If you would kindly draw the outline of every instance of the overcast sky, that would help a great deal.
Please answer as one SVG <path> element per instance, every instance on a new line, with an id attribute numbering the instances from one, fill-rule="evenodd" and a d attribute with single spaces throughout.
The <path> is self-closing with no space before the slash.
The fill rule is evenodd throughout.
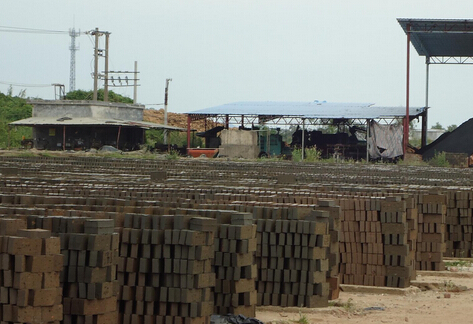
<path id="1" fill-rule="evenodd" d="M 106 0 L 1 0 L 0 26 L 66 31 L 73 27 L 85 32 L 96 28 L 110 32 L 110 70 L 133 71 L 134 61 L 138 61 L 139 79 L 138 102 L 146 105 L 164 102 L 165 78 L 173 78 L 169 90 L 169 112 L 185 112 L 238 101 L 303 101 L 324 100 L 332 102 L 370 102 L 380 106 L 405 106 L 406 78 L 406 36 L 395 18 L 473 18 L 473 1 L 403 0 L 288 1 L 268 0 L 209 1 L 149 0 L 128 1 Z M 0 91 L 6 93 L 9 84 L 39 85 L 61 83 L 69 90 L 70 54 L 70 37 L 66 34 L 40 34 L 0 32 Z M 445 127 L 452 124 L 459 125 L 473 116 L 472 65 L 432 65 L 430 69 L 429 126 L 439 122 Z M 93 90 L 93 39 L 86 34 L 76 38 L 81 50 L 76 52 L 76 89 Z M 425 106 L 425 61 L 411 46 L 411 106 Z M 13 85 L 14 96 L 26 88 L 26 96 L 54 99 L 53 87 L 31 87 Z M 133 97 L 132 87 L 112 89 L 118 93 Z M 104 48 L 104 36 L 99 47 Z"/>

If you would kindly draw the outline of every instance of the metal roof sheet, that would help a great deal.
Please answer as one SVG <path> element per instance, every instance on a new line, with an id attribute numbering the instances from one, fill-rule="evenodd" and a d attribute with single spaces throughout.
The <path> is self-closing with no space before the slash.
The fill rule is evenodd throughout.
<path id="1" fill-rule="evenodd" d="M 370 119 L 403 117 L 406 113 L 406 107 L 377 107 L 370 103 L 334 103 L 314 101 L 315 102 L 235 102 L 189 112 L 188 115 L 240 115 L 263 116 L 300 117 L 301 118 L 324 118 L 331 119 L 336 118 L 359 119 Z M 424 107 L 410 107 L 409 112 L 410 116 L 416 116 L 420 114 L 424 111 Z"/>
<path id="2" fill-rule="evenodd" d="M 397 19 L 406 34 L 408 33 L 408 25 L 410 28 L 411 42 L 419 55 L 424 56 L 453 56 L 451 57 L 473 56 L 473 19 L 421 19 L 399 18 Z"/>
<path id="3" fill-rule="evenodd" d="M 135 121 L 111 119 L 100 119 L 88 117 L 62 117 L 58 118 L 54 117 L 32 117 L 12 122 L 10 125 L 17 126 L 125 126 L 129 127 L 152 128 L 185 131 L 185 129 L 177 127 L 166 125 L 142 121 Z"/>

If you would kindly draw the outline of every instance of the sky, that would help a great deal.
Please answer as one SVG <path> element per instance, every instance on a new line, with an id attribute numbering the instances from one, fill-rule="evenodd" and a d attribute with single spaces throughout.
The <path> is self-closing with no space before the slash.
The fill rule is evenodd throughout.
<path id="1" fill-rule="evenodd" d="M 137 101 L 149 108 L 162 108 L 166 78 L 170 78 L 168 111 L 182 113 L 238 101 L 313 101 L 373 103 L 378 106 L 406 106 L 406 36 L 396 18 L 473 18 L 473 1 L 459 0 L 447 4 L 443 1 L 367 0 L 293 0 L 289 1 L 271 0 L 140 0 L 136 1 L 108 0 L 1 0 L 0 27 L 13 27 L 65 31 L 74 27 L 82 32 L 96 29 L 110 32 L 109 70 L 134 71 L 134 61 L 138 61 L 139 83 Z M 26 88 L 26 97 L 54 99 L 53 83 L 63 84 L 69 92 L 70 60 L 70 37 L 67 33 L 55 34 L 17 33 L 0 31 L 0 92 L 6 93 L 11 83 L 14 96 Z M 471 81 L 473 65 L 430 65 L 429 126 L 439 123 L 445 127 L 454 124 L 459 125 L 473 116 Z M 83 34 L 75 40 L 80 49 L 76 53 L 76 89 L 93 90 L 93 37 Z M 425 106 L 426 57 L 420 57 L 411 45 L 410 107 Z M 133 87 L 111 89 L 133 98 Z M 101 37 L 99 47 L 104 48 L 105 37 Z M 104 62 L 101 58 L 99 70 L 104 70 Z M 31 87 L 31 85 L 48 85 L 43 87 Z"/>

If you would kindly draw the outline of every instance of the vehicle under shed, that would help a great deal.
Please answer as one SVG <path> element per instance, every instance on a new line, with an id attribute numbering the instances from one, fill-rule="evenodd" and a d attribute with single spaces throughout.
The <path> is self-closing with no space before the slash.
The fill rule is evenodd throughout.
<path id="1" fill-rule="evenodd" d="M 243 132 L 248 131 L 262 132 L 263 127 L 281 129 L 281 127 L 298 126 L 292 137 L 291 147 L 304 149 L 316 146 L 324 156 L 339 155 L 343 157 L 355 159 L 390 159 L 404 155 L 402 147 L 403 139 L 403 119 L 406 111 L 406 107 L 377 107 L 370 103 L 334 103 L 314 101 L 312 102 L 236 102 L 194 111 L 188 113 L 188 151 L 190 148 L 190 136 L 191 122 L 199 120 L 210 120 L 224 126 L 223 132 L 231 128 L 237 128 Z M 260 144 L 250 143 L 259 147 L 259 154 L 274 155 L 269 149 L 272 145 L 263 143 L 271 143 L 277 140 L 279 133 L 257 137 Z M 425 107 L 410 107 L 409 112 L 409 121 L 424 116 Z M 325 134 L 315 128 L 321 126 L 335 126 L 337 130 L 336 134 Z M 234 131 L 230 145 L 243 145 L 234 138 L 238 135 Z M 355 134 L 364 132 L 364 139 Z M 228 152 L 228 147 L 223 150 Z"/>

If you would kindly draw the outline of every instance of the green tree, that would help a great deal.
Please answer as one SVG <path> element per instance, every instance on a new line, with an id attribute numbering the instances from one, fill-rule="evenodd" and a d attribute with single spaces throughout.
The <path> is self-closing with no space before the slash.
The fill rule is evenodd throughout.
<path id="1" fill-rule="evenodd" d="M 66 94 L 65 100 L 92 100 L 93 96 L 93 90 L 88 91 L 82 90 L 76 90 Z M 109 102 L 115 102 L 133 104 L 133 99 L 116 93 L 112 91 L 109 91 Z M 97 93 L 97 101 L 104 101 L 104 90 L 100 89 Z"/>
<path id="2" fill-rule="evenodd" d="M 440 130 L 444 129 L 442 125 L 438 122 L 433 126 L 430 128 L 434 129 L 438 129 Z"/>
<path id="3" fill-rule="evenodd" d="M 14 121 L 31 117 L 32 115 L 32 106 L 28 104 L 25 98 L 25 90 L 20 91 L 20 96 L 12 96 L 12 89 L 10 88 L 6 94 L 0 93 L 0 148 L 7 148 L 8 146 L 9 129 L 8 124 Z M 11 129 L 10 136 L 10 143 L 12 147 L 19 147 L 23 136 L 26 138 L 31 138 L 32 131 L 30 127 L 15 127 Z"/>
<path id="4" fill-rule="evenodd" d="M 458 126 L 454 124 L 450 125 L 447 127 L 447 132 L 451 132 L 457 128 Z"/>

